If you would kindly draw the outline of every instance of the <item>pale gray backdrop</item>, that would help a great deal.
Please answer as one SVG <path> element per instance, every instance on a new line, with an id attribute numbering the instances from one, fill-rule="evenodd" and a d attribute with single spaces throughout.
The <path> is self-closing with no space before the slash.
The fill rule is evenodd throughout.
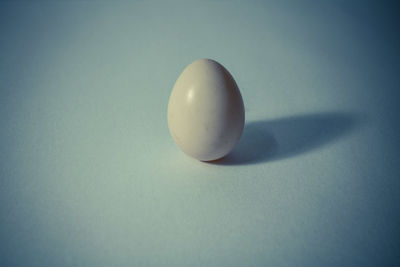
<path id="1" fill-rule="evenodd" d="M 148 2 L 112 1 L 30 2 L 0 2 L 0 266 L 400 266 L 399 177 L 399 52 L 398 9 L 393 3 L 378 1 L 233 1 Z M 246 110 L 246 127 L 240 143 L 228 158 L 213 164 L 202 163 L 187 157 L 177 148 L 168 132 L 166 114 L 170 91 L 182 70 L 194 60 L 206 57 L 219 61 L 232 73 L 242 92 Z"/>

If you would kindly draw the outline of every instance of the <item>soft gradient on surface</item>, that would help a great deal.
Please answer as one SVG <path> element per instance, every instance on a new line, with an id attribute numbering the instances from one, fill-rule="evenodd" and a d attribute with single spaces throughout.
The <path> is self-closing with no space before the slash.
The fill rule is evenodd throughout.
<path id="1" fill-rule="evenodd" d="M 129 2 L 0 2 L 0 266 L 400 266 L 400 197 L 399 108 L 399 43 L 397 7 L 389 2 L 348 1 L 196 2 L 185 3 Z M 212 58 L 224 65 L 234 77 L 242 93 L 246 111 L 246 125 L 241 141 L 226 159 L 207 164 L 185 156 L 174 143 L 168 132 L 167 117 L 168 98 L 175 81 L 186 65 L 199 58 Z"/>

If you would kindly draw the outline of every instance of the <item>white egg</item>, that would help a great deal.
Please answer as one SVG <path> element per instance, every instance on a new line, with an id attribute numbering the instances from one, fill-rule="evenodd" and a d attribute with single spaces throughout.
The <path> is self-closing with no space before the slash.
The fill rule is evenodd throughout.
<path id="1" fill-rule="evenodd" d="M 245 119 L 244 106 L 241 94 L 237 85 L 230 73 L 219 63 L 210 59 L 199 59 L 187 66 L 177 80 L 171 93 L 168 106 L 168 126 L 171 134 L 176 144 L 180 147 L 183 152 L 192 157 L 202 161 L 209 161 L 221 158 L 228 154 L 238 142 L 242 133 Z"/>

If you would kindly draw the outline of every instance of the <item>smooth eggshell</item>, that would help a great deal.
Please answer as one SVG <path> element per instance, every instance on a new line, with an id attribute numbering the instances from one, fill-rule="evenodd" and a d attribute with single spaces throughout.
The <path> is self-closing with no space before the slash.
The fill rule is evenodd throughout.
<path id="1" fill-rule="evenodd" d="M 176 82 L 171 93 L 168 106 L 168 126 L 173 139 L 183 152 L 192 157 L 202 161 L 209 161 L 221 158 L 229 153 L 234 147 L 239 140 L 243 130 L 245 118 L 243 101 L 241 94 L 237 85 L 230 73 L 220 64 L 214 60 L 206 59 L 199 59 L 188 66 L 179 77 Z"/>

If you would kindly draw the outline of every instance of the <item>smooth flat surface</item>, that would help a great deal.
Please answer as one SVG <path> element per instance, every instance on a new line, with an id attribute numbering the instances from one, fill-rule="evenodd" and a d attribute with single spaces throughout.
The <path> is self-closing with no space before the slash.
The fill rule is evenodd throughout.
<path id="1" fill-rule="evenodd" d="M 398 124 L 399 80 L 399 44 L 396 7 L 389 3 L 351 2 L 242 2 L 159 3 L 153 2 L 88 2 L 0 3 L 0 266 L 399 266 L 399 128 Z M 246 128 L 238 147 L 227 159 L 213 164 L 202 163 L 187 157 L 177 148 L 168 132 L 166 116 L 169 95 L 175 81 L 183 69 L 194 60 L 207 57 L 219 61 L 232 73 L 243 95 L 246 111 Z"/>

